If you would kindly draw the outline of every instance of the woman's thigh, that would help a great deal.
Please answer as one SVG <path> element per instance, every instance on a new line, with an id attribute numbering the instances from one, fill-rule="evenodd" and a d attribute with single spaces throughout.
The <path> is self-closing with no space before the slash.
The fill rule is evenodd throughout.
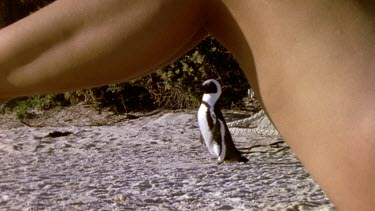
<path id="1" fill-rule="evenodd" d="M 221 13 L 214 17 L 225 17 L 225 21 L 209 25 L 209 31 L 228 47 L 240 62 L 251 84 L 256 90 L 273 122 L 307 169 L 322 187 L 339 209 L 368 209 L 375 206 L 375 166 L 373 162 L 375 158 L 375 81 L 374 61 L 375 51 L 374 15 L 363 9 L 363 5 L 349 1 L 344 3 L 320 1 L 298 2 L 275 2 L 258 1 L 243 3 L 229 1 L 216 6 Z"/>

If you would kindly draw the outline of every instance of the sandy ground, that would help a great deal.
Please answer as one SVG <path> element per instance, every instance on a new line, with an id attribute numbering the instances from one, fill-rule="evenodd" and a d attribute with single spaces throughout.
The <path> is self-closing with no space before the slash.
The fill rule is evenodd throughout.
<path id="1" fill-rule="evenodd" d="M 195 111 L 173 112 L 160 112 L 152 115 L 138 114 L 134 116 L 117 116 L 107 112 L 99 113 L 79 105 L 59 112 L 46 112 L 23 124 L 15 120 L 12 115 L 0 116 L 0 210 L 334 210 L 333 206 L 319 187 L 308 174 L 292 152 L 287 148 L 285 143 L 271 144 L 283 140 L 279 137 L 264 137 L 241 130 L 232 134 L 237 147 L 244 151 L 249 159 L 249 163 L 226 163 L 218 165 L 215 159 L 209 155 L 207 149 L 198 141 L 199 133 Z M 226 112 L 227 120 L 237 119 L 244 116 L 235 112 Z"/>

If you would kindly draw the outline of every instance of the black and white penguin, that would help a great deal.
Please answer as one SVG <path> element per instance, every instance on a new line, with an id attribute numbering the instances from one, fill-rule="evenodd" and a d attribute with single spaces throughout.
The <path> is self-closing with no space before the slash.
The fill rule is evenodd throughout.
<path id="1" fill-rule="evenodd" d="M 236 148 L 234 144 L 229 130 L 226 124 L 225 120 L 217 102 L 218 102 L 222 91 L 219 82 L 213 79 L 209 79 L 203 83 L 202 89 L 204 93 L 202 98 L 202 102 L 198 111 L 198 121 L 201 135 L 200 138 L 201 142 L 206 144 L 210 153 L 211 154 L 218 158 L 218 162 L 220 163 L 227 160 L 232 161 L 246 162 L 249 160 L 245 157 L 239 152 Z"/>

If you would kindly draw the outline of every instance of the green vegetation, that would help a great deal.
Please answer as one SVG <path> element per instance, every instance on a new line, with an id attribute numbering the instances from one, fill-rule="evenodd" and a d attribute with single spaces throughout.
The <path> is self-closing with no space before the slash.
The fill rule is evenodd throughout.
<path id="1" fill-rule="evenodd" d="M 30 114 L 31 115 L 28 111 L 32 109 L 39 110 L 58 109 L 64 106 L 65 106 L 69 105 L 69 101 L 66 100 L 62 94 L 57 94 L 59 95 L 53 95 L 37 96 L 27 97 L 17 98 L 12 100 L 7 103 L 4 109 L 4 112 L 8 111 L 12 111 L 16 113 L 16 117 L 19 119 L 31 118 Z"/>

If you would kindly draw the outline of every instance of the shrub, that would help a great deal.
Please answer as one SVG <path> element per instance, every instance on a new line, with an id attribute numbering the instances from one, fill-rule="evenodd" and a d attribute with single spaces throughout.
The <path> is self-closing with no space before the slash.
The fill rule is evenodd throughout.
<path id="1" fill-rule="evenodd" d="M 52 95 L 37 96 L 27 97 L 17 98 L 10 101 L 6 104 L 5 109 L 5 110 L 9 111 L 13 111 L 17 114 L 16 115 L 17 118 L 22 120 L 22 119 L 30 117 L 29 115 L 28 117 L 30 109 L 43 110 L 47 110 L 53 108 L 61 108 L 61 107 L 69 105 L 69 102 L 65 100 L 63 95 L 62 94 L 54 95 L 50 94 Z"/>

